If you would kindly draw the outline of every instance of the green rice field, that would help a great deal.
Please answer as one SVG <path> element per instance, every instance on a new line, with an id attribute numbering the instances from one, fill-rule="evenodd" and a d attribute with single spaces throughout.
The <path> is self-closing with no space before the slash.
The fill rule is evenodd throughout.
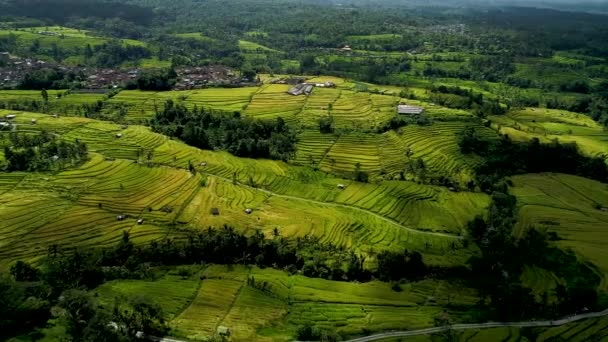
<path id="1" fill-rule="evenodd" d="M 608 275 L 608 256 L 605 242 L 608 237 L 608 213 L 601 208 L 608 205 L 608 188 L 605 184 L 579 177 L 559 174 L 535 174 L 512 177 L 513 185 L 512 192 L 518 199 L 520 217 L 515 233 L 518 237 L 531 227 L 557 233 L 560 238 L 556 243 L 561 247 L 575 251 L 580 257 L 596 266 L 599 271 L 604 277 L 603 287 L 606 288 L 606 275 Z"/>
<path id="2" fill-rule="evenodd" d="M 197 290 L 192 276 L 177 288 L 170 290 L 177 278 L 169 274 L 156 281 L 117 281 L 102 285 L 97 291 L 102 299 L 133 294 L 137 291 L 154 294 L 156 300 L 166 304 L 171 311 L 167 314 L 175 336 L 197 341 L 214 334 L 218 326 L 228 326 L 232 332 L 232 339 L 236 341 L 289 341 L 296 327 L 306 322 L 323 327 L 336 329 L 344 335 L 356 335 L 367 329 L 372 332 L 393 329 L 412 329 L 431 326 L 433 318 L 448 302 L 461 307 L 472 306 L 477 298 L 471 289 L 441 281 L 422 281 L 402 285 L 402 292 L 394 292 L 389 284 L 375 281 L 363 284 L 348 283 L 295 276 L 277 270 L 242 267 L 211 266 L 202 271 Z M 459 319 L 465 319 L 466 314 L 454 310 L 453 315 Z M 247 282 L 247 278 L 254 279 L 254 284 Z M 193 288 L 196 294 L 192 296 Z"/>
<path id="3" fill-rule="evenodd" d="M 461 246 L 458 238 L 468 221 L 485 210 L 489 198 L 481 193 L 451 192 L 445 188 L 401 181 L 389 181 L 373 184 L 358 183 L 334 177 L 323 172 L 275 161 L 236 158 L 224 152 L 202 151 L 153 132 L 146 127 L 134 125 L 123 128 L 116 124 L 77 117 L 53 117 L 49 115 L 19 112 L 16 120 L 19 131 L 30 132 L 45 130 L 59 134 L 64 140 L 85 142 L 91 153 L 89 161 L 77 168 L 53 174 L 0 173 L 0 211 L 7 219 L 0 222 L 0 231 L 4 232 L 0 250 L 5 265 L 18 258 L 35 259 L 45 254 L 49 244 L 60 243 L 67 246 L 106 245 L 116 241 L 125 229 L 138 241 L 160 239 L 171 234 L 170 225 L 177 224 L 193 229 L 230 224 L 246 232 L 261 230 L 269 235 L 275 226 L 287 237 L 311 235 L 317 236 L 323 241 L 352 247 L 361 251 L 382 248 L 396 249 L 405 247 L 424 252 L 430 263 L 450 265 L 463 262 L 471 252 Z M 186 171 L 189 161 L 198 166 L 196 176 Z M 222 214 L 218 216 L 209 215 L 212 207 L 218 207 Z M 116 215 L 129 214 L 129 220 L 116 221 Z M 245 215 L 244 208 L 254 209 L 254 215 Z M 35 211 L 47 211 L 48 215 L 31 215 Z M 136 226 L 135 221 L 141 217 L 146 224 Z M 338 184 L 345 184 L 345 190 L 338 189 Z M 33 118 L 38 120 L 36 125 L 29 124 Z"/>

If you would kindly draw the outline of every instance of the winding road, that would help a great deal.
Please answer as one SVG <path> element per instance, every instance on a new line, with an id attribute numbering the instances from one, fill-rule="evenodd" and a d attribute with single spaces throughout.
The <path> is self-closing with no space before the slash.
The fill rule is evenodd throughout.
<path id="1" fill-rule="evenodd" d="M 415 336 L 432 334 L 449 330 L 463 331 L 464 330 L 482 329 L 506 327 L 520 328 L 533 327 L 555 327 L 575 322 L 581 320 L 593 318 L 598 318 L 608 316 L 608 309 L 604 310 L 605 311 L 588 313 L 570 316 L 555 320 L 514 322 L 494 322 L 466 324 L 457 324 L 449 326 L 436 327 L 409 331 L 396 331 L 381 333 L 353 339 L 344 342 L 367 342 L 376 341 L 388 338 L 410 337 Z M 153 336 L 147 336 L 147 339 L 156 342 L 186 342 L 188 341 L 169 338 L 161 338 Z M 302 341 L 293 341 L 296 342 L 304 342 Z"/>
<path id="2" fill-rule="evenodd" d="M 414 336 L 431 334 L 449 330 L 455 330 L 460 331 L 464 330 L 493 328 L 506 327 L 524 328 L 527 327 L 554 327 L 575 322 L 580 320 L 608 316 L 608 309 L 603 311 L 576 315 L 563 318 L 556 320 L 536 321 L 514 322 L 493 322 L 473 324 L 457 324 L 449 326 L 438 327 L 408 331 L 397 331 L 381 333 L 373 335 L 352 339 L 344 342 L 368 342 L 380 340 L 388 338 L 409 337 Z"/>

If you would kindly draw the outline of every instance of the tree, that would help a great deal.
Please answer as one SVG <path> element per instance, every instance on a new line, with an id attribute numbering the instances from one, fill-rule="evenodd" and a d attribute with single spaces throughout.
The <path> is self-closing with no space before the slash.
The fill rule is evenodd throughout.
<path id="1" fill-rule="evenodd" d="M 330 115 L 323 117 L 319 118 L 319 129 L 321 133 L 333 133 L 334 129 L 334 120 L 332 115 Z"/>
<path id="2" fill-rule="evenodd" d="M 359 163 L 358 162 L 355 166 L 354 177 L 355 181 L 367 183 L 369 180 L 369 174 L 366 172 L 361 170 L 361 164 Z"/>
<path id="3" fill-rule="evenodd" d="M 126 302 L 123 300 L 117 300 L 114 305 L 113 314 L 113 320 L 119 327 L 119 331 L 126 340 L 134 340 L 140 331 L 145 335 L 159 336 L 163 336 L 168 333 L 168 329 L 164 320 L 162 308 L 157 304 L 145 297 L 141 296 L 136 296 L 126 301 L 127 305 L 125 308 L 120 304 Z"/>
<path id="4" fill-rule="evenodd" d="M 27 263 L 22 261 L 18 261 L 10 267 L 10 273 L 16 281 L 25 281 L 29 282 L 38 280 L 39 271 Z"/>
<path id="5" fill-rule="evenodd" d="M 42 89 L 41 94 L 42 97 L 45 103 L 47 103 L 49 99 L 48 93 L 46 89 Z"/>
<path id="6" fill-rule="evenodd" d="M 87 44 L 85 48 L 85 52 L 84 53 L 85 60 L 88 60 L 92 58 L 94 54 L 90 44 Z"/>
<path id="7" fill-rule="evenodd" d="M 434 318 L 434 323 L 435 327 L 440 327 L 446 329 L 441 332 L 436 334 L 440 337 L 440 341 L 449 342 L 454 342 L 458 341 L 458 335 L 451 328 L 453 321 L 447 311 L 443 311 Z"/>

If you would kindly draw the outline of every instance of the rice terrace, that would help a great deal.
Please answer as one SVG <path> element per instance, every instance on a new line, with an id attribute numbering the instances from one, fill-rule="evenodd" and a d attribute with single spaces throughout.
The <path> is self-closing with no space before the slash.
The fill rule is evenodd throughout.
<path id="1" fill-rule="evenodd" d="M 432 1 L 353 0 L 347 1 L 245 0 L 0 0 L 0 340 L 13 342 L 240 341 L 429 341 L 608 341 L 608 40 L 608 3 L 564 1 Z"/>

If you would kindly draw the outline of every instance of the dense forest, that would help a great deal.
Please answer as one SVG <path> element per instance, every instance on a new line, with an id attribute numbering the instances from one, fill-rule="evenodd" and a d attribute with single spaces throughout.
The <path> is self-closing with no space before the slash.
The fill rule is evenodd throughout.
<path id="1" fill-rule="evenodd" d="M 50 133 L 43 132 L 38 135 L 32 135 L 11 133 L 8 137 L 10 145 L 4 147 L 5 170 L 10 171 L 42 171 L 57 170 L 63 167 L 76 165 L 86 160 L 88 151 L 86 144 L 82 143 L 77 140 L 73 143 L 59 140 Z M 5 139 L 5 135 L 0 135 L 1 139 Z"/>
<path id="2" fill-rule="evenodd" d="M 292 128 L 288 126 L 282 118 L 278 118 L 274 121 L 264 121 L 243 117 L 237 112 L 231 114 L 223 113 L 212 113 L 201 108 L 188 109 L 184 106 L 168 100 L 161 111 L 157 112 L 151 123 L 152 128 L 157 132 L 170 136 L 178 137 L 187 144 L 204 149 L 212 149 L 225 150 L 237 156 L 255 158 L 266 158 L 282 160 L 289 160 L 295 152 L 296 135 Z"/>

